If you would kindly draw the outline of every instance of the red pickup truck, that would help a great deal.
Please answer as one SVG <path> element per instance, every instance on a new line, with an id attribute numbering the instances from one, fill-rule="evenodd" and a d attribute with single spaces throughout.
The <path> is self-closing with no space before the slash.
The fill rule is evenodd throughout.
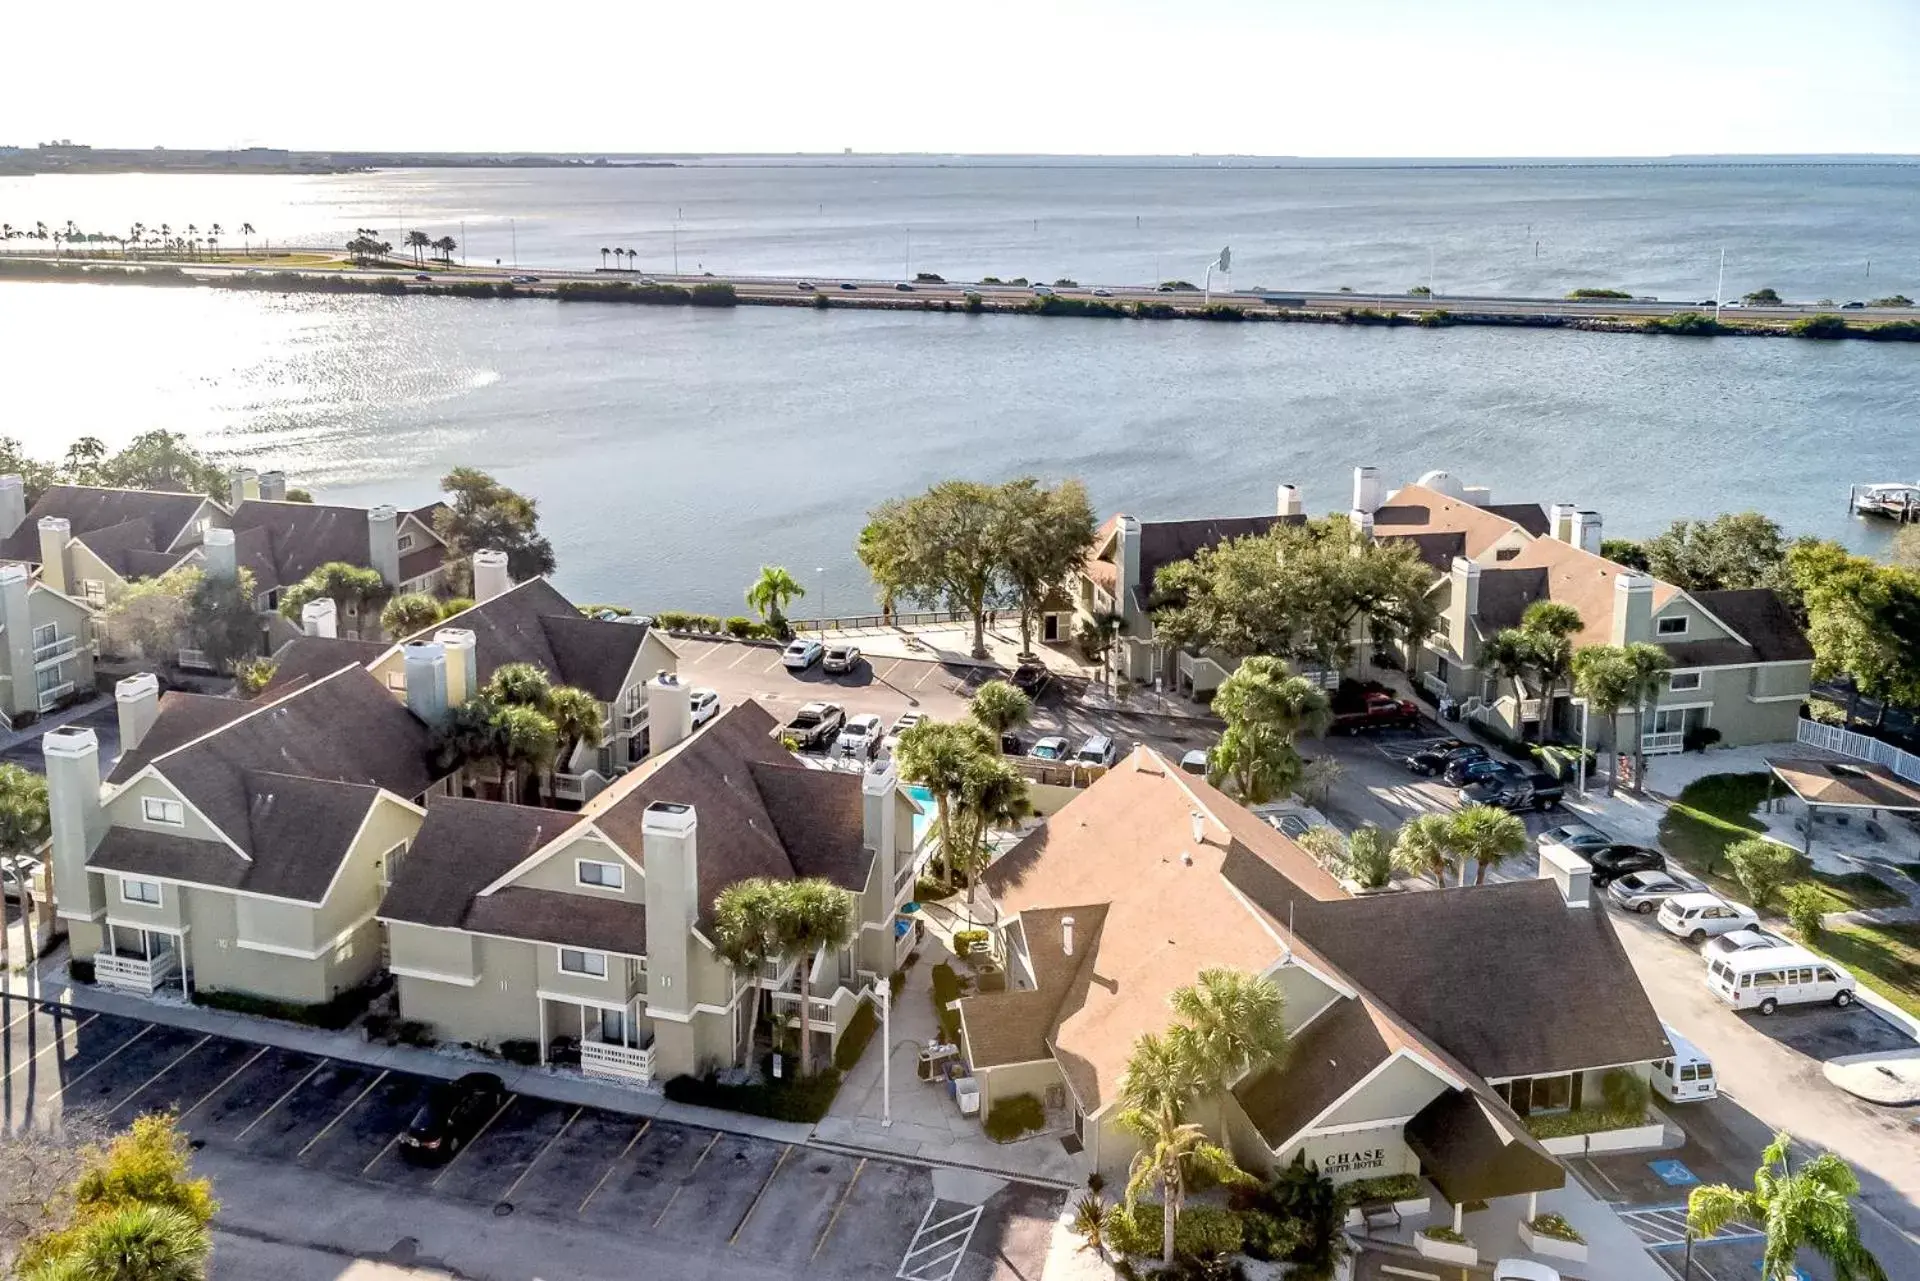
<path id="1" fill-rule="evenodd" d="M 1396 698 L 1387 693 L 1368 691 L 1354 704 L 1337 704 L 1329 732 L 1336 734 L 1353 734 L 1381 728 L 1415 728 L 1420 720 L 1420 710 L 1414 702 Z"/>

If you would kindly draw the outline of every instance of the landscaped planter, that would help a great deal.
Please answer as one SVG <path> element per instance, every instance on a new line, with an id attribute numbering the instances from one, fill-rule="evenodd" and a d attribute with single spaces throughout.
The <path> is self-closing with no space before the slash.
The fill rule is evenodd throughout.
<path id="1" fill-rule="evenodd" d="M 1588 1246 L 1583 1242 L 1573 1242 L 1535 1232 L 1529 1223 L 1523 1220 L 1519 1225 L 1519 1237 L 1524 1248 L 1534 1254 L 1584 1263 L 1588 1257 Z"/>
<path id="2" fill-rule="evenodd" d="M 1581 1134 L 1544 1138 L 1540 1141 L 1547 1151 L 1560 1156 L 1655 1149 L 1661 1146 L 1664 1140 L 1664 1125 L 1654 1120 L 1641 1125 Z"/>
<path id="3" fill-rule="evenodd" d="M 1431 1211 L 1432 1201 L 1430 1195 L 1392 1202 L 1394 1210 L 1404 1219 L 1427 1215 Z M 1348 1209 L 1345 1226 L 1356 1229 L 1364 1227 L 1364 1219 L 1358 1206 Z"/>
<path id="4" fill-rule="evenodd" d="M 1438 1261 L 1471 1267 L 1478 1263 L 1478 1250 L 1471 1242 L 1459 1243 L 1438 1240 L 1423 1233 L 1414 1233 L 1415 1250 L 1423 1257 Z"/>

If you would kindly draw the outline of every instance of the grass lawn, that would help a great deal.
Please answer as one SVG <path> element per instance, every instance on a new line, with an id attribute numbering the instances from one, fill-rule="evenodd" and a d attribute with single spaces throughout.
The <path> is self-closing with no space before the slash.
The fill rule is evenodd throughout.
<path id="1" fill-rule="evenodd" d="M 1920 1017 L 1920 924 L 1894 924 L 1890 925 L 1833 927 L 1825 930 L 1811 948 L 1849 968 L 1859 980 L 1913 1016 Z"/>

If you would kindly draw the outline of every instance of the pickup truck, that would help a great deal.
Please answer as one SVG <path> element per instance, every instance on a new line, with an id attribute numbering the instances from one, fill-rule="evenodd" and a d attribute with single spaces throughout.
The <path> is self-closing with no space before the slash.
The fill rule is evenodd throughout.
<path id="1" fill-rule="evenodd" d="M 1351 704 L 1336 704 L 1329 732 L 1336 734 L 1353 734 L 1381 728 L 1410 728 L 1419 725 L 1420 712 L 1415 702 L 1396 698 L 1384 692 L 1368 691 Z"/>
<path id="2" fill-rule="evenodd" d="M 802 706 L 786 724 L 775 728 L 770 735 L 777 740 L 795 739 L 800 750 L 823 750 L 833 745 L 845 724 L 846 714 L 843 708 L 835 703 L 811 702 Z"/>
<path id="3" fill-rule="evenodd" d="M 1511 811 L 1530 809 L 1547 810 L 1562 799 L 1564 791 L 1562 782 L 1549 773 L 1530 770 L 1515 764 L 1502 764 L 1497 771 L 1483 775 L 1459 790 L 1458 798 L 1462 804 L 1485 804 Z"/>

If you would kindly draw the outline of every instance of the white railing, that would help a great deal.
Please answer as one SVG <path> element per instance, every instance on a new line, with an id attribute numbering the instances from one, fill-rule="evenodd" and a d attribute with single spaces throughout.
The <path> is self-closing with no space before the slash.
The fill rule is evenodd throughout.
<path id="1" fill-rule="evenodd" d="M 648 724 L 650 705 L 642 700 L 637 706 L 620 706 L 617 715 L 620 734 L 629 734 L 644 727 Z"/>
<path id="2" fill-rule="evenodd" d="M 809 1024 L 812 1029 L 837 1033 L 842 1030 L 854 1004 L 859 1000 L 851 991 L 841 987 L 832 997 L 808 996 Z M 773 993 L 772 998 L 778 1018 L 798 1022 L 800 998 L 797 992 L 786 991 Z"/>
<path id="3" fill-rule="evenodd" d="M 209 671 L 214 670 L 214 665 L 202 649 L 182 647 L 177 653 L 177 664 L 181 667 Z"/>
<path id="4" fill-rule="evenodd" d="M 108 953 L 98 953 L 93 957 L 96 980 L 99 984 L 116 989 L 150 994 L 178 969 L 178 954 L 171 949 L 150 960 L 124 957 Z"/>
<path id="5" fill-rule="evenodd" d="M 62 699 L 71 694 L 75 688 L 75 684 L 72 680 L 38 691 L 38 710 L 44 713 L 56 707 Z"/>
<path id="6" fill-rule="evenodd" d="M 1825 725 L 1802 718 L 1798 723 L 1797 742 L 1843 755 L 1883 765 L 1896 775 L 1910 782 L 1920 783 L 1920 757 L 1883 741 L 1836 726 Z"/>
<path id="7" fill-rule="evenodd" d="M 36 665 L 56 662 L 77 652 L 80 638 L 76 635 L 63 636 L 48 644 L 34 647 L 33 657 Z"/>
<path id="8" fill-rule="evenodd" d="M 609 785 L 610 780 L 595 770 L 589 769 L 578 774 L 556 773 L 553 778 L 552 794 L 555 799 L 581 801 L 590 800 Z"/>
<path id="9" fill-rule="evenodd" d="M 1684 732 L 1647 732 L 1642 735 L 1642 752 L 1649 755 L 1660 754 L 1675 754 L 1684 751 Z"/>
<path id="10" fill-rule="evenodd" d="M 1420 674 L 1418 678 L 1421 686 L 1437 699 L 1448 696 L 1449 691 L 1447 682 L 1436 673 L 1429 671 Z"/>
<path id="11" fill-rule="evenodd" d="M 762 986 L 776 990 L 784 988 L 791 982 L 795 974 L 796 962 L 792 960 L 771 960 L 763 962 L 756 976 Z"/>
<path id="12" fill-rule="evenodd" d="M 579 1047 L 581 1069 L 584 1075 L 635 1081 L 644 1084 L 652 1081 L 651 1047 L 637 1047 L 597 1041 L 582 1041 Z"/>

